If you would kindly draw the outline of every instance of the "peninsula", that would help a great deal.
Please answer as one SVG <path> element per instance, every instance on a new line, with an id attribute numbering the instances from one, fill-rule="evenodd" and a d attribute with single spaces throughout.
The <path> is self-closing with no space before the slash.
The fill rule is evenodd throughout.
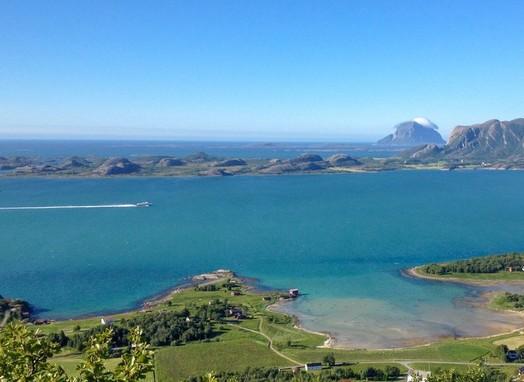
<path id="1" fill-rule="evenodd" d="M 236 375 L 241 376 L 250 373 L 267 376 L 278 375 L 285 379 L 297 372 L 305 373 L 310 368 L 316 367 L 324 380 L 332 380 L 330 376 L 367 380 L 396 380 L 410 369 L 449 367 L 464 371 L 481 360 L 489 371 L 508 376 L 514 374 L 517 366 L 507 362 L 508 345 L 515 349 L 524 343 L 524 338 L 517 331 L 483 338 L 443 339 L 429 345 L 384 350 L 348 349 L 332 347 L 324 335 L 300 329 L 295 318 L 267 308 L 297 297 L 295 291 L 259 291 L 229 270 L 219 270 L 193 277 L 190 282 L 145 302 L 137 309 L 129 312 L 59 321 L 43 321 L 29 320 L 27 325 L 36 325 L 39 331 L 60 345 L 61 350 L 51 361 L 72 372 L 81 360 L 87 339 L 107 326 L 113 327 L 115 350 L 125 344 L 131 328 L 138 325 L 144 330 L 144 338 L 155 347 L 155 377 L 157 381 L 194 380 L 212 371 L 220 376 Z M 110 362 L 117 362 L 119 356 L 117 351 Z M 520 302 L 516 296 L 509 296 L 507 300 Z M 501 349 L 506 351 L 502 358 Z"/>
<path id="2" fill-rule="evenodd" d="M 503 254 L 471 258 L 471 259 L 453 261 L 444 263 L 436 263 L 423 265 L 411 268 L 405 272 L 412 276 L 427 279 L 442 281 L 450 281 L 478 285 L 491 285 L 499 283 L 524 283 L 524 253 L 509 253 Z"/>

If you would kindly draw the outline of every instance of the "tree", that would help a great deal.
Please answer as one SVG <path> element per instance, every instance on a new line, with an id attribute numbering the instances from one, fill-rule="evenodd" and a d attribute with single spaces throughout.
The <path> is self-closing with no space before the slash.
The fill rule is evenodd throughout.
<path id="1" fill-rule="evenodd" d="M 327 366 L 333 367 L 335 364 L 335 357 L 333 353 L 328 353 L 330 354 L 325 355 L 323 359 L 323 363 L 329 365 Z"/>
<path id="2" fill-rule="evenodd" d="M 0 332 L 0 382 L 18 381 L 26 382 L 136 382 L 144 379 L 146 374 L 152 370 L 153 353 L 146 344 L 141 341 L 142 331 L 138 328 L 133 329 L 130 336 L 131 344 L 127 352 L 123 355 L 122 360 L 113 373 L 105 368 L 104 360 L 110 356 L 111 347 L 112 329 L 108 329 L 90 338 L 88 342 L 85 359 L 78 367 L 80 373 L 79 377 L 67 376 L 62 368 L 47 361 L 60 350 L 60 345 L 54 342 L 47 336 L 42 335 L 38 330 L 34 331 L 27 326 L 19 322 L 12 322 L 5 326 Z"/>
<path id="3" fill-rule="evenodd" d="M 394 366 L 386 365 L 385 370 L 386 380 L 393 379 L 398 379 L 398 378 L 400 375 L 400 370 L 399 368 Z"/>
<path id="4" fill-rule="evenodd" d="M 45 336 L 41 336 L 38 331 L 34 332 L 28 329 L 28 327 L 19 322 L 13 322 L 6 325 L 0 332 L 0 381 L 37 381 L 42 382 L 61 381 L 65 381 L 65 375 L 62 369 L 55 365 L 50 364 L 46 361 L 59 350 L 59 345 L 53 342 Z"/>
<path id="5" fill-rule="evenodd" d="M 499 358 L 501 361 L 506 362 L 507 358 L 506 360 L 508 349 L 508 348 L 506 345 L 502 344 L 500 345 L 498 345 L 495 349 L 495 356 Z"/>

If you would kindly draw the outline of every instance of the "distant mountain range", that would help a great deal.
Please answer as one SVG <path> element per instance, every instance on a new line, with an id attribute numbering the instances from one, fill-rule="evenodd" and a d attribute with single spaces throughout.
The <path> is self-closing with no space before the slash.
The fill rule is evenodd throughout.
<path id="1" fill-rule="evenodd" d="M 390 146 L 417 146 L 423 144 L 429 144 L 444 145 L 445 141 L 438 132 L 438 126 L 426 118 L 422 117 L 418 117 L 411 120 L 399 124 L 395 126 L 395 132 L 378 141 L 376 144 Z"/>
<path id="2" fill-rule="evenodd" d="M 458 126 L 454 128 L 450 136 L 448 143 L 442 147 L 432 144 L 428 144 L 406 151 L 404 155 L 414 159 L 426 160 L 445 159 L 458 159 L 462 160 L 466 159 L 485 160 L 515 160 L 524 158 L 524 117 L 510 121 L 490 120 L 483 123 L 469 126 Z"/>

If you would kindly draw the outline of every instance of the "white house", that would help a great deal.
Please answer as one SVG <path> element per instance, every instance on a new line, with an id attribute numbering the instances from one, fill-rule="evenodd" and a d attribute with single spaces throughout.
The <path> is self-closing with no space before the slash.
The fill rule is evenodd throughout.
<path id="1" fill-rule="evenodd" d="M 426 371 L 409 369 L 407 376 L 407 382 L 427 382 L 428 378 L 431 374 L 431 372 L 430 371 Z"/>

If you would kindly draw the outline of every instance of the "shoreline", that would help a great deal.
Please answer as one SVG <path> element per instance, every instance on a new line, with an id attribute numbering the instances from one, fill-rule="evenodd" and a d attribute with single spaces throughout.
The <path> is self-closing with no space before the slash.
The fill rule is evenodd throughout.
<path id="1" fill-rule="evenodd" d="M 410 268 L 401 270 L 401 274 L 406 277 L 409 277 L 417 279 L 429 280 L 443 282 L 447 282 L 467 285 L 481 287 L 486 287 L 500 285 L 509 284 L 520 285 L 518 284 L 524 285 L 524 279 L 520 280 L 494 280 L 496 279 L 489 280 L 467 279 L 460 278 L 451 276 L 449 277 L 445 277 L 423 273 L 419 271 L 422 266 L 417 266 Z"/>
<path id="2" fill-rule="evenodd" d="M 288 176 L 329 175 L 370 174 L 374 174 L 387 172 L 418 171 L 427 171 L 431 172 L 440 171 L 446 172 L 479 171 L 524 171 L 524 167 L 506 168 L 487 167 L 477 166 L 450 168 L 434 166 L 429 165 L 427 166 L 400 166 L 396 168 L 364 168 L 336 167 L 329 170 L 307 171 L 302 171 L 278 173 L 264 173 L 255 171 L 249 172 L 243 172 L 230 174 L 226 176 L 222 175 L 187 173 L 138 173 L 107 175 L 101 175 L 88 173 L 74 174 L 59 174 L 49 173 L 19 174 L 4 172 L 0 172 L 0 179 L 77 179 L 89 179 L 93 180 L 100 179 L 117 179 L 122 178 L 126 179 L 163 178 L 207 178 L 228 177 L 232 176 L 239 177 L 254 176 L 252 177 L 265 176 L 271 177 Z"/>
<path id="3" fill-rule="evenodd" d="M 293 328 L 303 331 L 307 333 L 313 334 L 325 337 L 325 339 L 322 345 L 318 345 L 317 348 L 336 349 L 335 345 L 336 341 L 336 337 L 332 335 L 328 332 L 323 332 L 311 330 L 306 328 L 302 325 L 298 316 L 285 312 L 278 310 L 278 307 L 290 301 L 283 300 L 285 301 L 281 300 L 267 306 L 266 309 L 271 312 L 274 312 L 288 316 L 293 320 Z"/>
<path id="4" fill-rule="evenodd" d="M 447 278 L 420 273 L 419 270 L 421 266 L 416 266 L 411 268 L 401 270 L 401 276 L 427 281 L 445 282 L 480 288 L 485 287 L 485 288 L 504 285 L 519 284 L 524 285 L 524 280 L 470 280 L 453 277 L 445 277 Z M 524 318 L 524 311 L 519 311 L 511 309 L 497 309 L 491 306 L 492 299 L 503 291 L 487 290 L 480 292 L 480 297 L 485 301 L 479 301 L 479 303 L 474 306 L 487 310 L 507 315 L 517 315 Z M 511 334 L 524 331 L 524 327 L 517 327 L 511 330 L 499 331 L 495 333 L 484 336 L 468 336 L 456 338 L 456 340 L 479 339 L 487 339 Z"/>
<path id="5" fill-rule="evenodd" d="M 42 319 L 57 322 L 62 322 L 76 320 L 102 318 L 114 318 L 119 315 L 137 313 L 144 313 L 158 305 L 169 301 L 173 296 L 177 294 L 199 286 L 203 286 L 219 282 L 228 279 L 237 280 L 247 291 L 257 294 L 262 294 L 267 291 L 274 292 L 278 292 L 280 290 L 261 285 L 256 278 L 246 277 L 237 275 L 234 271 L 225 270 L 220 270 L 187 276 L 180 282 L 159 292 L 138 300 L 129 308 L 103 310 L 62 318 L 32 316 L 35 320 Z M 220 275 L 212 279 L 198 279 L 206 275 Z"/>
<path id="6" fill-rule="evenodd" d="M 175 295 L 197 286 L 202 286 L 219 282 L 229 278 L 237 280 L 247 291 L 258 295 L 266 291 L 278 292 L 279 290 L 264 286 L 257 288 L 257 279 L 239 276 L 232 271 L 220 274 L 220 270 L 212 272 L 186 277 L 183 281 L 152 296 L 139 300 L 133 308 L 127 309 L 96 312 L 62 319 L 51 320 L 55 322 L 66 322 L 71 320 L 105 318 L 118 319 L 118 316 L 123 314 L 144 313 L 163 303 L 167 302 Z M 337 338 L 328 332 L 317 331 L 306 328 L 301 323 L 299 317 L 292 313 L 277 309 L 290 301 L 287 300 L 279 300 L 266 306 L 266 310 L 288 316 L 293 320 L 293 327 L 304 332 L 321 336 L 325 338 L 324 342 L 316 348 L 323 349 L 344 350 L 349 351 L 363 349 L 347 345 L 337 346 Z M 421 280 L 447 282 L 479 287 L 493 286 L 497 284 L 503 284 L 507 282 L 490 280 L 489 282 L 473 280 L 451 279 L 444 279 L 427 275 L 423 275 L 417 272 L 417 267 L 401 270 L 401 274 L 405 277 L 409 277 Z M 387 348 L 374 348 L 368 350 L 379 351 L 391 351 L 420 348 L 430 346 L 439 342 L 451 339 L 450 335 L 410 345 Z M 510 330 L 496 330 L 491 334 L 476 336 L 464 336 L 453 338 L 456 340 L 487 339 L 524 331 L 524 327 L 517 327 Z M 495 291 L 487 291 L 480 294 L 486 300 L 479 303 L 478 307 L 489 310 L 496 310 L 489 307 L 490 297 Z M 508 310 L 497 310 L 499 313 L 524 316 L 524 312 Z M 199 277 L 213 274 L 218 276 L 212 279 L 199 279 Z M 524 280 L 518 283 L 524 284 Z M 33 318 L 38 319 L 38 315 Z"/>

